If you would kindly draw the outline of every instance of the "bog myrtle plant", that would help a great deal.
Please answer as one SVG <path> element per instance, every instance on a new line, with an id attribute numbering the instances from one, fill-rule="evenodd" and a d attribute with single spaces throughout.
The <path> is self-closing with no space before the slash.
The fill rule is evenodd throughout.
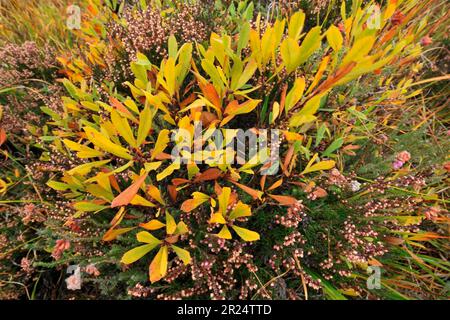
<path id="1" fill-rule="evenodd" d="M 156 66 L 143 53 L 138 53 L 131 67 L 135 79 L 125 82 L 132 96 L 112 95 L 106 102 L 82 80 L 79 87 L 66 78 L 63 83 L 70 95 L 64 98 L 64 116 L 55 115 L 51 124 L 54 128 L 54 147 L 57 152 L 70 157 L 80 164 L 64 172 L 60 180 L 49 180 L 48 185 L 72 198 L 77 218 L 87 214 L 119 209 L 111 224 L 107 239 L 112 242 L 119 235 L 137 228 L 120 228 L 120 223 L 129 207 L 140 207 L 143 213 L 148 214 L 155 210 L 166 215 L 167 236 L 171 239 L 187 232 L 187 228 L 178 231 L 167 208 L 169 204 L 161 201 L 160 186 L 167 184 L 171 189 L 172 202 L 190 183 L 213 181 L 221 191 L 214 195 L 195 194 L 193 210 L 202 200 L 218 201 L 220 209 L 216 214 L 212 206 L 210 222 L 224 225 L 217 236 L 231 240 L 230 226 L 245 241 L 258 240 L 259 236 L 233 224 L 235 219 L 250 216 L 250 207 L 240 201 L 229 214 L 226 208 L 234 203 L 228 184 L 234 185 L 257 201 L 264 203 L 271 197 L 281 205 L 293 205 L 298 201 L 294 198 L 267 193 L 238 182 L 248 175 L 258 175 L 275 161 L 281 166 L 285 177 L 290 178 L 298 168 L 297 161 L 304 157 L 308 160 L 299 173 L 303 176 L 332 169 L 336 164 L 332 154 L 345 143 L 346 136 L 337 139 L 322 153 L 313 153 L 303 142 L 315 125 L 320 124 L 319 110 L 325 107 L 332 91 L 364 75 L 382 69 L 400 57 L 411 59 L 419 53 L 414 32 L 406 36 L 376 39 L 381 27 L 373 28 L 374 20 L 379 19 L 380 13 L 375 16 L 371 10 L 356 8 L 353 16 L 347 17 L 343 14 L 344 28 L 340 29 L 333 25 L 323 31 L 319 25 L 304 32 L 305 14 L 300 10 L 287 19 L 277 19 L 271 23 L 262 21 L 259 15 L 253 24 L 246 22 L 235 36 L 212 33 L 208 43 L 178 43 L 175 36 L 168 37 L 167 56 Z M 121 261 L 131 263 L 156 246 L 162 246 L 150 268 L 150 278 L 152 282 L 166 275 L 168 250 L 171 246 L 186 264 L 190 261 L 188 251 L 171 245 L 171 240 L 159 240 L 144 231 L 137 234 L 138 241 L 148 243 L 126 254 Z M 283 141 L 270 141 L 274 149 L 285 149 L 283 162 L 267 153 L 268 147 L 260 143 L 267 130 L 262 128 L 273 128 L 280 131 Z M 239 153 L 228 147 L 234 142 L 233 126 L 250 131 L 250 157 L 245 157 L 245 135 L 237 133 Z M 400 26 L 392 24 L 396 4 L 391 1 L 382 13 L 384 28 L 395 30 Z M 225 138 L 217 138 L 218 129 L 227 128 Z M 420 28 L 405 25 L 405 32 Z M 170 140 L 171 127 L 178 128 Z M 192 147 L 202 154 L 187 152 Z M 201 137 L 194 137 L 194 132 L 204 133 Z M 167 149 L 176 142 L 170 155 Z M 256 156 L 265 153 L 263 161 Z M 274 190 L 282 179 L 268 190 Z M 257 143 L 263 148 L 258 153 Z M 315 68 L 307 65 L 312 61 Z M 198 58 L 193 58 L 194 51 Z"/>
<path id="2" fill-rule="evenodd" d="M 129 2 L 92 1 L 68 8 L 67 26 L 79 49 L 62 51 L 57 58 L 62 78 L 58 80 L 64 90 L 57 106 L 40 107 L 48 122 L 33 131 L 40 158 L 27 169 L 42 202 L 23 209 L 24 220 L 45 225 L 33 247 L 52 254 L 48 259 L 34 263 L 35 268 L 52 268 L 69 263 L 78 267 L 66 280 L 67 288 L 76 292 L 93 285 L 105 295 L 165 299 L 194 298 L 337 299 L 373 297 L 405 298 L 404 284 L 396 276 L 411 259 L 417 263 L 408 275 L 428 284 L 428 277 L 417 270 L 448 271 L 447 263 L 413 250 L 436 248 L 447 239 L 442 230 L 445 201 L 439 195 L 446 190 L 434 186 L 446 180 L 448 168 L 422 169 L 427 162 L 435 165 L 444 157 L 441 151 L 419 157 L 413 146 L 427 137 L 421 126 L 432 116 L 422 113 L 418 122 L 404 120 L 423 92 L 420 86 L 432 80 L 417 80 L 427 35 L 438 26 L 429 23 L 428 7 L 436 1 L 401 0 L 381 3 L 357 1 L 330 3 L 328 12 L 313 19 L 303 9 L 283 2 L 260 8 L 249 1 L 215 1 L 213 5 L 198 0 L 188 5 L 180 1 Z M 16 182 L 12 174 L 0 181 L 0 192 L 6 193 Z M 29 212 L 40 212 L 46 217 L 34 222 Z M 441 130 L 436 129 L 435 140 L 445 145 Z M 31 271 L 28 257 L 22 262 Z"/>

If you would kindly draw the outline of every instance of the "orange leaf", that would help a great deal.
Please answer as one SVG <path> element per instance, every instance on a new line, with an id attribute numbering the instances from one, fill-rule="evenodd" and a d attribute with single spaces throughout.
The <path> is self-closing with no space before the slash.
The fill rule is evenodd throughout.
<path id="1" fill-rule="evenodd" d="M 267 190 L 269 190 L 267 191 L 273 190 L 277 188 L 282 185 L 283 181 L 283 179 L 280 179 L 270 186 Z"/>
<path id="2" fill-rule="evenodd" d="M 214 86 L 215 85 L 213 85 L 209 83 L 205 85 L 201 85 L 199 82 L 199 85 L 205 97 L 215 106 L 219 109 L 221 110 L 222 108 L 222 102 Z"/>
<path id="3" fill-rule="evenodd" d="M 195 177 L 194 182 L 200 182 L 212 180 L 217 180 L 220 176 L 222 171 L 216 168 L 210 168 Z"/>
<path id="4" fill-rule="evenodd" d="M 173 202 L 176 202 L 177 198 L 178 191 L 176 189 L 175 185 L 169 185 L 168 188 L 168 192 L 170 197 Z"/>
<path id="5" fill-rule="evenodd" d="M 326 91 L 327 90 L 335 83 L 341 79 L 351 71 L 357 64 L 356 62 L 352 61 L 345 66 L 336 71 L 336 73 L 323 82 L 311 95 L 319 94 Z"/>
<path id="6" fill-rule="evenodd" d="M 146 178 L 148 174 L 148 172 L 146 172 L 146 173 L 138 178 L 135 182 L 116 197 L 113 200 L 111 204 L 111 208 L 112 208 L 129 204 L 135 196 Z"/>
<path id="7" fill-rule="evenodd" d="M 190 183 L 190 180 L 181 178 L 174 178 L 173 180 L 172 178 L 172 183 L 174 186 L 178 186 L 186 183 Z"/>
<path id="8" fill-rule="evenodd" d="M 282 91 L 281 95 L 280 104 L 280 115 L 283 112 L 285 105 L 286 96 L 287 92 L 288 86 L 289 85 L 285 84 Z"/>
<path id="9" fill-rule="evenodd" d="M 263 192 L 251 188 L 237 182 L 232 180 L 229 181 L 234 184 L 250 195 L 251 195 L 254 200 L 259 199 L 260 201 L 263 194 Z"/>
<path id="10" fill-rule="evenodd" d="M 7 137 L 5 130 L 2 128 L 0 128 L 0 146 L 6 141 Z"/>
<path id="11" fill-rule="evenodd" d="M 283 170 L 285 175 L 288 176 L 289 176 L 288 167 L 293 157 L 294 153 L 294 145 L 292 144 L 288 150 L 286 154 L 285 159 L 283 165 Z"/>
<path id="12" fill-rule="evenodd" d="M 129 110 L 117 99 L 111 96 L 109 100 L 113 107 L 114 107 L 119 111 L 122 113 L 129 115 L 130 117 L 134 117 L 133 116 Z"/>
<path id="13" fill-rule="evenodd" d="M 384 241 L 390 244 L 395 245 L 399 245 L 404 243 L 404 239 L 395 237 L 386 236 L 384 239 Z"/>
<path id="14" fill-rule="evenodd" d="M 107 241 L 111 241 L 115 239 L 120 235 L 130 231 L 131 230 L 135 228 L 135 227 L 124 228 L 114 229 L 114 227 L 113 227 L 110 229 L 103 235 L 102 240 L 106 242 Z"/>
<path id="15" fill-rule="evenodd" d="M 268 194 L 270 197 L 279 202 L 280 205 L 285 206 L 290 206 L 294 205 L 297 201 L 298 200 L 290 196 L 276 195 Z"/>

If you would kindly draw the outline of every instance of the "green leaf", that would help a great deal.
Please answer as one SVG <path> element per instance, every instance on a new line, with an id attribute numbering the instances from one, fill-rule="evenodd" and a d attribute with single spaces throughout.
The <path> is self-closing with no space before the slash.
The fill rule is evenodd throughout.
<path id="1" fill-rule="evenodd" d="M 168 41 L 168 50 L 169 48 L 168 54 L 169 52 L 169 57 L 171 57 L 174 59 L 176 58 L 178 50 L 178 46 L 177 41 L 174 35 L 172 34 L 171 34 Z"/>
<path id="2" fill-rule="evenodd" d="M 334 151 L 338 149 L 342 146 L 344 142 L 344 138 L 341 137 L 333 141 L 322 154 L 322 156 L 326 157 L 333 153 Z"/>

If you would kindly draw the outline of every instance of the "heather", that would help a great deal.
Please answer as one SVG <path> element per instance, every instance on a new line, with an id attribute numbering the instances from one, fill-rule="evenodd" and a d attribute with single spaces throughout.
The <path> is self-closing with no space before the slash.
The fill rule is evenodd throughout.
<path id="1" fill-rule="evenodd" d="M 0 298 L 5 299 L 318 299 L 448 299 L 449 245 L 448 181 L 450 173 L 448 111 L 448 4 L 440 0 L 268 2 L 232 1 L 80 1 L 79 27 L 68 28 L 68 1 L 34 1 L 13 11 L 15 0 L 0 4 L 0 158 Z M 275 132 L 256 162 L 232 148 L 214 134 L 235 132 L 238 128 L 263 140 L 266 132 Z M 251 146 L 244 143 L 242 151 L 251 152 Z M 19 27 L 17 18 L 28 22 Z"/>

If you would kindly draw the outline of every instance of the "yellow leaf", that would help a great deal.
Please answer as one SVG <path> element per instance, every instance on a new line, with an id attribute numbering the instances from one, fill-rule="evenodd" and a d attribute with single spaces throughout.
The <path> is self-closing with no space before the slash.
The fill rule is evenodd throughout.
<path id="1" fill-rule="evenodd" d="M 245 241 L 255 241 L 260 239 L 260 237 L 258 233 L 250 230 L 233 225 L 232 227 L 237 234 Z"/>
<path id="2" fill-rule="evenodd" d="M 158 161 L 158 162 L 145 163 L 144 166 L 146 171 L 149 172 L 153 170 L 157 170 L 160 166 L 162 163 L 162 161 Z"/>
<path id="3" fill-rule="evenodd" d="M 285 105 L 285 109 L 287 113 L 301 98 L 302 98 L 305 87 L 305 80 L 302 76 L 302 78 L 298 78 L 296 79 L 292 88 L 286 96 Z"/>
<path id="4" fill-rule="evenodd" d="M 177 228 L 175 234 L 184 234 L 188 232 L 189 231 L 187 225 L 182 221 L 180 221 L 177 226 Z"/>
<path id="5" fill-rule="evenodd" d="M 225 224 L 226 222 L 225 218 L 224 217 L 221 213 L 213 213 L 210 218 L 209 223 L 214 223 Z"/>
<path id="6" fill-rule="evenodd" d="M 296 41 L 300 38 L 300 35 L 303 29 L 304 24 L 305 20 L 305 13 L 301 10 L 296 12 L 296 13 L 292 15 L 289 21 L 288 28 L 288 37 Z"/>
<path id="7" fill-rule="evenodd" d="M 153 283 L 158 281 L 165 276 L 167 271 L 168 257 L 168 251 L 167 246 L 162 246 L 152 261 L 149 268 L 150 280 Z"/>
<path id="8" fill-rule="evenodd" d="M 140 246 L 130 250 L 124 254 L 121 260 L 122 263 L 126 264 L 130 264 L 140 259 L 141 258 L 157 246 L 159 244 L 147 244 Z"/>
<path id="9" fill-rule="evenodd" d="M 99 148 L 103 150 L 113 154 L 119 157 L 130 160 L 133 158 L 128 152 L 128 150 L 112 142 L 105 136 L 96 130 L 91 127 L 84 127 L 84 131 L 85 131 L 88 138 L 91 142 Z"/>
<path id="10" fill-rule="evenodd" d="M 320 161 L 319 163 L 309 166 L 309 164 L 301 174 L 304 174 L 316 171 L 323 170 L 328 170 L 334 167 L 335 165 L 335 161 L 333 160 L 328 160 L 324 161 Z"/>
<path id="11" fill-rule="evenodd" d="M 248 63 L 240 76 L 235 89 L 239 89 L 244 86 L 247 82 L 253 75 L 255 72 L 257 68 L 257 65 L 254 59 L 253 59 L 248 62 Z"/>
<path id="12" fill-rule="evenodd" d="M 146 231 L 142 231 L 136 234 L 137 241 L 150 244 L 158 244 L 162 243 L 162 241 L 154 237 L 153 235 Z"/>
<path id="13" fill-rule="evenodd" d="M 273 124 L 279 115 L 280 111 L 280 107 L 279 103 L 275 101 L 273 104 L 272 113 L 270 121 L 270 124 Z"/>
<path id="14" fill-rule="evenodd" d="M 160 173 L 157 176 L 157 181 L 159 181 L 170 175 L 176 170 L 180 169 L 180 163 L 181 162 L 177 161 L 171 164 Z"/>
<path id="15" fill-rule="evenodd" d="M 186 250 L 178 247 L 174 245 L 171 245 L 171 247 L 175 252 L 180 259 L 182 260 L 185 265 L 189 264 L 191 260 L 191 257 L 189 251 Z"/>
<path id="16" fill-rule="evenodd" d="M 306 95 L 311 92 L 321 79 L 323 74 L 325 70 L 328 65 L 329 59 L 330 61 L 330 57 L 329 55 L 324 57 L 320 64 L 317 72 L 313 80 L 306 93 Z"/>
<path id="17" fill-rule="evenodd" d="M 170 131 L 167 129 L 162 129 L 159 134 L 154 148 L 152 152 L 151 159 L 152 160 L 158 155 L 162 152 L 164 151 L 164 150 L 167 146 L 170 140 L 169 135 Z"/>
<path id="18" fill-rule="evenodd" d="M 115 128 L 119 133 L 127 142 L 129 144 L 134 147 L 137 147 L 135 138 L 134 137 L 132 130 L 126 118 L 121 117 L 117 111 L 113 109 L 112 111 L 111 109 L 111 120 Z"/>
<path id="19" fill-rule="evenodd" d="M 338 28 L 332 24 L 328 30 L 327 29 L 326 36 L 327 40 L 331 48 L 336 52 L 340 50 L 342 46 L 343 42 L 343 38 L 339 28 Z"/>
<path id="20" fill-rule="evenodd" d="M 185 212 L 190 212 L 202 204 L 210 199 L 211 198 L 207 195 L 200 192 L 195 192 L 191 195 L 193 195 L 193 199 L 189 199 L 183 202 L 181 206 L 181 210 Z"/>
<path id="21" fill-rule="evenodd" d="M 104 155 L 104 153 L 102 152 L 80 144 L 67 139 L 63 139 L 64 144 L 71 150 L 73 151 L 77 151 L 77 157 L 81 158 L 82 159 L 86 158 L 99 157 Z"/>
<path id="22" fill-rule="evenodd" d="M 100 167 L 110 162 L 112 160 L 105 160 L 101 161 L 97 161 L 84 164 L 77 166 L 66 172 L 70 175 L 78 174 L 82 176 L 83 176 L 89 173 L 92 169 L 96 167 Z"/>
<path id="23" fill-rule="evenodd" d="M 296 62 L 297 57 L 300 55 L 300 48 L 296 41 L 294 39 L 290 38 L 286 38 L 281 44 L 280 51 L 286 70 L 288 74 L 295 70 L 298 66 Z"/>
<path id="24" fill-rule="evenodd" d="M 230 214 L 229 219 L 232 220 L 242 217 L 251 216 L 251 207 L 239 201 L 235 207 Z"/>
<path id="25" fill-rule="evenodd" d="M 158 188 L 153 185 L 149 185 L 148 188 L 147 192 L 152 198 L 153 199 L 159 202 L 160 204 L 165 205 L 165 201 L 164 201 Z"/>
<path id="26" fill-rule="evenodd" d="M 157 230 L 162 228 L 166 225 L 165 224 L 155 219 L 153 219 L 146 223 L 140 223 L 139 226 L 147 230 Z"/>
<path id="27" fill-rule="evenodd" d="M 343 59 L 341 65 L 344 66 L 348 63 L 352 62 L 353 61 L 359 63 L 362 59 L 364 57 L 369 53 L 373 46 L 376 40 L 376 36 L 365 36 L 355 41 L 355 42 Z"/>
<path id="28" fill-rule="evenodd" d="M 166 233 L 170 235 L 173 234 L 176 230 L 177 226 L 175 221 L 173 217 L 168 213 L 170 212 L 166 212 Z"/>
<path id="29" fill-rule="evenodd" d="M 226 216 L 227 211 L 227 207 L 230 200 L 231 190 L 232 189 L 228 187 L 224 187 L 222 190 L 222 193 L 218 196 L 219 208 L 219 212 L 224 216 Z"/>
<path id="30" fill-rule="evenodd" d="M 136 194 L 131 201 L 130 204 L 135 205 L 151 207 L 155 207 L 156 205 L 139 195 L 137 194 Z"/>
<path id="31" fill-rule="evenodd" d="M 145 141 L 150 129 L 151 129 L 153 118 L 153 114 L 151 110 L 148 106 L 145 106 L 139 117 L 139 124 L 136 145 L 139 146 Z"/>
<path id="32" fill-rule="evenodd" d="M 232 239 L 232 236 L 227 226 L 225 225 L 224 225 L 221 230 L 217 235 L 219 238 L 226 239 Z"/>

